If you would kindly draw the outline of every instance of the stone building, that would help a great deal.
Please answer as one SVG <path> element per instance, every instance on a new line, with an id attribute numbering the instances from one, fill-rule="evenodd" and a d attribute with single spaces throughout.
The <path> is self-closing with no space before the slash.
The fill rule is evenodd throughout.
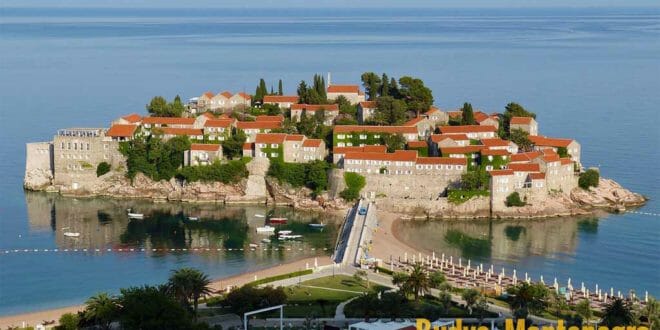
<path id="1" fill-rule="evenodd" d="M 368 145 L 363 146 L 338 147 L 334 147 L 332 151 L 333 153 L 333 163 L 339 165 L 339 167 L 343 167 L 343 160 L 346 153 L 353 152 L 367 152 L 386 153 L 388 148 L 384 145 L 374 145 L 372 146 Z"/>
<path id="2" fill-rule="evenodd" d="M 377 145 L 382 143 L 382 136 L 386 134 L 400 134 L 408 141 L 415 141 L 419 139 L 418 129 L 414 126 L 372 126 L 350 125 L 341 125 L 333 127 L 333 145 L 341 147 L 349 146 Z"/>
<path id="3" fill-rule="evenodd" d="M 526 132 L 531 136 L 535 136 L 538 135 L 538 124 L 534 118 L 530 117 L 512 117 L 510 121 L 510 131 L 517 129 L 520 129 Z"/>
<path id="4" fill-rule="evenodd" d="M 268 133 L 275 129 L 282 128 L 282 122 L 278 121 L 266 121 L 259 120 L 255 121 L 240 121 L 236 122 L 236 128 L 244 132 L 246 136 L 246 142 L 254 142 L 257 134 L 262 133 Z"/>
<path id="5" fill-rule="evenodd" d="M 373 118 L 377 107 L 376 101 L 363 101 L 358 103 L 357 110 L 357 119 L 359 124 L 363 124 L 367 121 Z"/>
<path id="6" fill-rule="evenodd" d="M 463 125 L 461 126 L 441 126 L 439 129 L 441 134 L 465 134 L 468 138 L 476 140 L 481 139 L 492 138 L 496 137 L 497 128 L 495 126 L 485 125 L 487 126 L 477 125 Z"/>
<path id="7" fill-rule="evenodd" d="M 87 183 L 93 182 L 96 178 L 96 169 L 99 163 L 106 162 L 110 164 L 112 168 L 125 167 L 125 158 L 118 150 L 119 142 L 107 136 L 105 130 L 101 128 L 70 128 L 58 130 L 53 140 L 54 156 L 54 177 L 53 184 L 56 186 L 62 186 L 66 189 L 77 189 Z"/>
<path id="8" fill-rule="evenodd" d="M 334 120 L 339 114 L 339 109 L 337 104 L 321 104 L 317 105 L 305 104 L 291 104 L 290 117 L 292 122 L 299 122 L 304 113 L 307 117 L 323 116 L 323 121 L 324 125 L 329 126 L 333 125 Z"/>
<path id="9" fill-rule="evenodd" d="M 265 95 L 263 99 L 263 104 L 267 104 L 276 105 L 282 110 L 286 109 L 290 109 L 293 104 L 297 104 L 299 101 L 299 97 L 296 95 L 289 96 L 283 95 Z"/>
<path id="10" fill-rule="evenodd" d="M 222 159 L 223 155 L 222 150 L 222 146 L 219 144 L 198 144 L 192 143 L 190 149 L 184 152 L 184 166 L 190 166 L 209 165 L 218 160 Z"/>
<path id="11" fill-rule="evenodd" d="M 479 111 L 478 111 L 474 113 L 474 118 L 478 125 L 485 126 L 492 126 L 496 128 L 496 129 L 499 128 L 499 118 L 497 114 L 489 115 L 483 112 Z"/>
<path id="12" fill-rule="evenodd" d="M 139 126 L 132 124 L 115 124 L 110 127 L 106 133 L 106 136 L 110 138 L 114 141 L 128 141 L 132 140 Z"/>
<path id="13" fill-rule="evenodd" d="M 327 88 L 327 99 L 332 101 L 336 100 L 338 96 L 343 96 L 352 104 L 357 104 L 361 102 L 365 101 L 365 97 L 364 92 L 361 91 L 358 85 L 329 85 Z"/>
<path id="14" fill-rule="evenodd" d="M 434 126 L 444 125 L 448 123 L 449 118 L 448 114 L 435 107 L 432 107 L 425 113 L 421 115 L 429 120 L 434 124 Z"/>
<path id="15" fill-rule="evenodd" d="M 557 138 L 553 138 L 542 136 L 534 136 L 530 135 L 529 139 L 534 145 L 534 150 L 541 150 L 545 149 L 550 148 L 556 152 L 561 154 L 561 149 L 563 149 L 571 158 L 574 161 L 578 164 L 581 164 L 581 146 L 576 140 L 572 139 Z"/>
<path id="16" fill-rule="evenodd" d="M 411 126 L 416 128 L 418 132 L 418 137 L 425 139 L 432 134 L 435 127 L 434 123 L 422 116 L 411 119 L 401 126 Z"/>
<path id="17" fill-rule="evenodd" d="M 224 118 L 220 119 L 209 119 L 204 122 L 203 132 L 206 138 L 210 141 L 224 141 L 230 137 L 232 133 L 232 128 L 235 126 L 236 120 L 232 118 Z"/>
<path id="18" fill-rule="evenodd" d="M 243 156 L 246 157 L 260 158 L 279 159 L 285 162 L 294 163 L 305 163 L 317 160 L 323 160 L 327 154 L 325 143 L 319 139 L 309 139 L 303 135 L 296 134 L 274 133 L 260 133 L 256 135 L 254 143 L 246 143 L 243 147 Z"/>
<path id="19" fill-rule="evenodd" d="M 439 157 L 419 157 L 417 151 L 411 150 L 397 150 L 393 153 L 363 152 L 347 152 L 344 156 L 343 167 L 345 171 L 363 174 L 402 175 L 444 175 L 457 176 L 467 171 L 466 160 L 464 159 Z"/>
<path id="20" fill-rule="evenodd" d="M 25 169 L 24 186 L 29 189 L 39 189 L 43 187 L 48 186 L 52 183 L 54 167 L 54 147 L 52 142 L 35 142 L 35 143 L 26 143 L 26 162 Z"/>

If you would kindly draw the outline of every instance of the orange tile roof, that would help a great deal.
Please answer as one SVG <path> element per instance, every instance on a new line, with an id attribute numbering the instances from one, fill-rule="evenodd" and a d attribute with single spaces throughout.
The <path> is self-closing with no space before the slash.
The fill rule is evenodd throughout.
<path id="1" fill-rule="evenodd" d="M 222 146 L 219 144 L 198 144 L 192 143 L 194 144 L 191 144 L 190 150 L 201 151 L 214 151 L 216 152 L 220 150 Z"/>
<path id="2" fill-rule="evenodd" d="M 532 117 L 512 117 L 510 121 L 510 124 L 525 125 L 530 125 L 533 119 Z"/>
<path id="3" fill-rule="evenodd" d="M 251 99 L 251 95 L 248 94 L 243 92 L 238 92 L 240 93 L 235 94 L 241 97 L 246 100 L 250 100 Z"/>
<path id="4" fill-rule="evenodd" d="M 227 98 L 231 98 L 232 97 L 232 93 L 227 91 L 224 91 L 220 93 L 219 94 Z"/>
<path id="5" fill-rule="evenodd" d="M 555 138 L 551 138 L 543 136 L 528 136 L 529 140 L 537 146 L 563 147 L 568 147 L 568 145 L 574 141 L 573 139 Z"/>
<path id="6" fill-rule="evenodd" d="M 512 155 L 510 161 L 513 162 L 523 162 L 530 161 L 542 155 L 542 153 L 538 151 L 533 151 L 531 152 L 522 153 L 514 154 Z"/>
<path id="7" fill-rule="evenodd" d="M 195 121 L 195 118 L 170 117 L 144 117 L 142 121 L 143 124 L 151 124 L 172 125 L 193 125 Z"/>
<path id="8" fill-rule="evenodd" d="M 327 87 L 327 92 L 330 93 L 355 93 L 359 94 L 360 90 L 358 85 L 331 85 Z"/>
<path id="9" fill-rule="evenodd" d="M 284 117 L 281 115 L 259 115 L 255 117 L 255 121 L 260 122 L 282 122 L 284 121 Z"/>
<path id="10" fill-rule="evenodd" d="M 227 128 L 231 126 L 235 121 L 235 119 L 209 119 L 205 122 L 204 127 L 218 127 Z"/>
<path id="11" fill-rule="evenodd" d="M 510 154 L 507 150 L 503 149 L 483 149 L 485 150 L 481 150 L 481 154 L 483 155 L 502 156 L 510 155 Z"/>
<path id="12" fill-rule="evenodd" d="M 506 170 L 492 170 L 487 172 L 492 176 L 498 176 L 513 175 L 514 172 L 513 171 L 509 169 L 504 169 Z"/>
<path id="13" fill-rule="evenodd" d="M 414 126 L 416 125 L 425 119 L 426 118 L 421 117 L 417 117 L 412 119 L 411 119 L 403 124 L 402 126 Z"/>
<path id="14" fill-rule="evenodd" d="M 461 154 L 474 153 L 482 151 L 484 148 L 484 146 L 476 145 L 468 145 L 470 146 L 448 147 L 440 148 L 440 152 L 444 155 L 449 154 Z"/>
<path id="15" fill-rule="evenodd" d="M 542 158 L 543 161 L 547 163 L 553 162 L 557 162 L 561 160 L 560 159 L 559 155 L 555 154 L 553 155 L 544 155 Z"/>
<path id="16" fill-rule="evenodd" d="M 376 108 L 377 104 L 377 102 L 375 101 L 363 101 L 358 104 L 363 108 Z"/>
<path id="17" fill-rule="evenodd" d="M 541 180 L 545 179 L 545 173 L 537 172 L 535 173 L 529 173 L 529 177 L 533 180 Z"/>
<path id="18" fill-rule="evenodd" d="M 340 154 L 350 152 L 375 152 L 386 153 L 388 148 L 384 145 L 366 145 L 365 146 L 361 146 L 339 147 L 334 147 L 333 149 L 333 153 L 338 154 Z"/>
<path id="19" fill-rule="evenodd" d="M 347 152 L 344 157 L 346 159 L 376 160 L 402 161 L 412 161 L 414 162 L 417 158 L 417 151 L 403 150 L 397 150 L 393 153 L 387 153 L 365 152 Z"/>
<path id="20" fill-rule="evenodd" d="M 135 123 L 140 121 L 142 118 L 141 116 L 135 113 L 133 113 L 122 117 L 121 118 L 131 123 Z"/>
<path id="21" fill-rule="evenodd" d="M 431 136 L 431 140 L 436 143 L 442 141 L 446 139 L 451 139 L 455 141 L 462 141 L 469 140 L 469 139 L 466 134 L 432 134 Z"/>
<path id="22" fill-rule="evenodd" d="M 243 146 L 243 150 L 251 149 L 249 150 L 251 150 L 253 146 L 253 143 L 244 143 Z"/>
<path id="23" fill-rule="evenodd" d="M 417 164 L 437 164 L 460 165 L 466 165 L 467 163 L 467 159 L 465 158 L 460 158 L 440 157 L 418 157 L 417 160 Z"/>
<path id="24" fill-rule="evenodd" d="M 509 164 L 508 163 L 507 168 L 516 172 L 539 172 L 540 170 L 540 165 L 536 163 L 512 163 L 514 164 Z"/>
<path id="25" fill-rule="evenodd" d="M 283 96 L 277 95 L 265 95 L 262 102 L 267 103 L 271 102 L 274 103 L 296 103 L 299 101 L 299 97 L 297 95 L 295 96 L 289 96 L 281 95 Z"/>
<path id="26" fill-rule="evenodd" d="M 202 95 L 205 96 L 210 99 L 211 97 L 212 99 L 214 95 L 213 93 L 209 91 L 210 92 L 206 92 Z"/>
<path id="27" fill-rule="evenodd" d="M 428 115 L 435 114 L 440 112 L 442 111 L 438 108 L 434 106 L 431 106 L 429 110 L 423 114 Z"/>
<path id="28" fill-rule="evenodd" d="M 273 121 L 256 121 L 252 122 L 246 121 L 239 121 L 236 123 L 236 127 L 240 129 L 274 129 L 281 128 L 281 122 Z"/>
<path id="29" fill-rule="evenodd" d="M 285 140 L 288 141 L 303 141 L 305 138 L 305 136 L 300 134 L 290 134 L 286 136 Z"/>
<path id="30" fill-rule="evenodd" d="M 318 139 L 308 139 L 304 141 L 302 145 L 304 147 L 313 147 L 317 148 L 321 146 L 321 144 L 322 140 Z"/>
<path id="31" fill-rule="evenodd" d="M 199 136 L 203 135 L 203 133 L 202 129 L 179 128 L 166 127 L 160 128 L 164 134 L 170 135 L 189 136 Z"/>
<path id="32" fill-rule="evenodd" d="M 338 111 L 339 109 L 337 104 L 318 104 L 320 105 L 313 104 L 315 105 L 309 104 L 292 104 L 291 106 L 291 110 L 317 111 L 323 110 L 326 111 Z"/>
<path id="33" fill-rule="evenodd" d="M 408 147 L 415 148 L 423 148 L 428 146 L 427 142 L 425 141 L 408 141 L 407 143 Z"/>
<path id="34" fill-rule="evenodd" d="M 255 143 L 277 144 L 280 144 L 284 142 L 287 135 L 286 133 L 257 133 L 255 139 Z"/>
<path id="35" fill-rule="evenodd" d="M 462 117 L 462 111 L 449 111 L 448 114 L 449 117 L 454 118 L 458 118 Z"/>
<path id="36" fill-rule="evenodd" d="M 509 146 L 510 142 L 499 138 L 488 138 L 486 139 L 481 139 L 480 141 L 482 145 L 489 147 L 504 147 Z"/>
<path id="37" fill-rule="evenodd" d="M 566 165 L 571 164 L 574 162 L 569 158 L 561 158 L 560 161 L 561 161 L 561 165 Z"/>
<path id="38" fill-rule="evenodd" d="M 106 136 L 115 137 L 132 137 L 136 131 L 137 127 L 136 125 L 126 124 L 128 125 L 120 124 L 115 124 L 110 127 L 106 133 Z"/>
<path id="39" fill-rule="evenodd" d="M 372 126 L 350 125 L 341 125 L 339 126 L 335 126 L 333 130 L 334 133 L 357 133 L 361 132 L 384 133 L 390 133 L 394 134 L 398 133 L 405 134 L 418 134 L 417 127 L 395 126 Z"/>
<path id="40" fill-rule="evenodd" d="M 492 117 L 483 112 L 479 111 L 478 111 L 474 113 L 474 119 L 479 123 Z"/>
<path id="41" fill-rule="evenodd" d="M 498 130 L 494 126 L 488 125 L 464 125 L 460 126 L 440 126 L 439 128 L 441 133 L 445 134 L 458 133 L 468 133 L 491 132 L 495 132 Z"/>
<path id="42" fill-rule="evenodd" d="M 211 112 L 205 112 L 200 115 L 201 116 L 203 116 L 209 119 L 215 119 L 215 117 L 213 113 Z"/>

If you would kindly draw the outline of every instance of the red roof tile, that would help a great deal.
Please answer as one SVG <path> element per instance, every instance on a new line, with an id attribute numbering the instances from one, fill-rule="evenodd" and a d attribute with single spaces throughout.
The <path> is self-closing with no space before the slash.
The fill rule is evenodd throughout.
<path id="1" fill-rule="evenodd" d="M 551 155 L 544 155 L 542 158 L 543 161 L 547 163 L 553 162 L 557 162 L 561 160 L 560 159 L 559 155 L 555 154 Z"/>
<path id="2" fill-rule="evenodd" d="M 205 122 L 204 127 L 218 127 L 227 128 L 231 126 L 235 121 L 235 119 L 209 119 Z"/>
<path id="3" fill-rule="evenodd" d="M 492 117 L 483 112 L 479 111 L 478 111 L 474 113 L 474 119 L 479 123 L 488 119 Z"/>
<path id="4" fill-rule="evenodd" d="M 255 121 L 260 122 L 282 122 L 284 121 L 284 117 L 281 115 L 260 115 L 255 117 Z"/>
<path id="5" fill-rule="evenodd" d="M 438 108 L 433 106 L 432 105 L 428 111 L 423 114 L 428 115 L 430 115 L 438 113 L 439 113 L 442 111 Z"/>
<path id="6" fill-rule="evenodd" d="M 460 133 L 468 133 L 491 132 L 495 132 L 498 130 L 494 126 L 486 125 L 465 125 L 461 126 L 440 126 L 439 128 L 441 133 L 445 134 Z"/>
<path id="7" fill-rule="evenodd" d="M 238 92 L 240 93 L 235 94 L 241 97 L 246 100 L 250 100 L 251 99 L 251 95 L 248 94 L 243 92 Z"/>
<path id="8" fill-rule="evenodd" d="M 135 123 L 140 121 L 142 118 L 141 116 L 135 113 L 133 113 L 122 117 L 121 118 L 131 123 Z"/>
<path id="9" fill-rule="evenodd" d="M 287 141 L 303 141 L 305 138 L 305 136 L 300 134 L 290 134 L 285 137 L 286 142 Z"/>
<path id="10" fill-rule="evenodd" d="M 321 144 L 322 140 L 318 139 L 308 139 L 304 141 L 302 145 L 304 147 L 313 147 L 317 148 L 321 146 Z"/>
<path id="11" fill-rule="evenodd" d="M 244 143 L 243 146 L 243 150 L 249 150 L 247 149 L 251 150 L 253 146 L 253 143 Z"/>
<path id="12" fill-rule="evenodd" d="M 357 133 L 361 132 L 384 133 L 390 133 L 395 134 L 399 133 L 404 134 L 418 134 L 417 127 L 395 126 L 372 126 L 350 125 L 341 125 L 339 126 L 335 126 L 333 130 L 334 133 Z"/>
<path id="13" fill-rule="evenodd" d="M 561 161 L 561 165 L 566 165 L 573 164 L 573 161 L 569 158 L 561 158 L 560 161 Z"/>
<path id="14" fill-rule="evenodd" d="M 528 136 L 529 140 L 536 146 L 540 146 L 561 147 L 569 147 L 567 146 L 575 140 L 572 139 L 554 138 L 550 138 L 543 136 Z"/>
<path id="15" fill-rule="evenodd" d="M 476 145 L 471 145 L 467 146 L 451 147 L 446 147 L 440 148 L 440 150 L 441 154 L 445 155 L 454 154 L 461 154 L 474 153 L 479 152 L 485 148 L 484 146 Z"/>
<path id="16" fill-rule="evenodd" d="M 538 172 L 536 173 L 530 173 L 529 176 L 532 180 L 541 180 L 545 179 L 545 173 Z"/>
<path id="17" fill-rule="evenodd" d="M 393 153 L 385 153 L 363 152 L 347 152 L 344 157 L 346 159 L 376 160 L 402 161 L 410 161 L 414 162 L 417 157 L 417 151 L 403 150 L 397 150 Z"/>
<path id="18" fill-rule="evenodd" d="M 523 125 L 530 125 L 533 119 L 532 117 L 512 117 L 510 121 L 510 124 Z"/>
<path id="19" fill-rule="evenodd" d="M 271 95 L 268 95 L 264 96 L 263 101 L 265 103 L 296 103 L 300 100 L 298 96 L 289 96 Z"/>
<path id="20" fill-rule="evenodd" d="M 222 146 L 219 144 L 191 144 L 190 150 L 201 151 L 212 151 L 216 152 L 220 150 L 221 150 Z"/>
<path id="21" fill-rule="evenodd" d="M 465 158 L 460 158 L 440 157 L 418 157 L 417 160 L 417 164 L 437 164 L 460 165 L 466 165 L 467 163 L 467 159 Z"/>
<path id="22" fill-rule="evenodd" d="M 214 94 L 211 92 L 206 92 L 202 95 L 205 96 L 210 99 L 213 98 Z"/>
<path id="23" fill-rule="evenodd" d="M 480 141 L 482 145 L 489 147 L 508 147 L 510 142 L 499 138 L 490 138 L 486 139 L 481 139 Z"/>
<path id="24" fill-rule="evenodd" d="M 531 152 L 522 153 L 514 154 L 512 155 L 510 161 L 513 162 L 525 162 L 530 161 L 542 155 L 542 153 L 538 151 L 533 151 Z"/>
<path id="25" fill-rule="evenodd" d="M 205 112 L 200 115 L 201 116 L 203 116 L 209 119 L 215 119 L 215 117 L 213 113 L 211 112 Z"/>
<path id="26" fill-rule="evenodd" d="M 451 139 L 455 141 L 465 141 L 470 139 L 464 134 L 433 134 L 432 133 L 431 138 L 432 141 L 437 143 L 446 139 Z"/>
<path id="27" fill-rule="evenodd" d="M 286 133 L 257 133 L 255 139 L 255 143 L 277 144 L 280 144 L 284 142 L 287 135 Z"/>
<path id="28" fill-rule="evenodd" d="M 236 127 L 240 129 L 274 129 L 281 128 L 281 122 L 273 121 L 256 121 L 252 122 L 244 121 L 239 121 L 236 123 Z"/>
<path id="29" fill-rule="evenodd" d="M 413 148 L 423 148 L 428 146 L 427 142 L 425 141 L 411 141 L 407 142 L 408 147 Z"/>
<path id="30" fill-rule="evenodd" d="M 481 154 L 484 155 L 489 156 L 487 155 L 498 156 L 505 156 L 510 154 L 507 150 L 503 149 L 483 149 L 485 150 L 481 150 Z"/>
<path id="31" fill-rule="evenodd" d="M 514 164 L 509 164 L 508 163 L 507 168 L 516 172 L 539 172 L 540 168 L 539 164 L 535 163 L 512 163 Z"/>
<path id="32" fill-rule="evenodd" d="M 376 108 L 377 104 L 377 102 L 375 101 L 362 101 L 364 102 L 359 102 L 359 105 L 363 108 Z"/>
<path id="33" fill-rule="evenodd" d="M 142 121 L 143 124 L 151 124 L 172 125 L 193 125 L 195 121 L 195 118 L 170 117 L 144 117 Z"/>
<path id="34" fill-rule="evenodd" d="M 227 98 L 231 98 L 232 97 L 232 93 L 227 91 L 224 91 L 220 93 L 219 94 Z"/>
<path id="35" fill-rule="evenodd" d="M 129 125 L 119 124 L 115 124 L 110 127 L 106 133 L 106 136 L 115 137 L 132 137 L 134 134 L 137 128 L 137 126 L 128 124 Z"/>
<path id="36" fill-rule="evenodd" d="M 363 146 L 359 146 L 341 147 L 334 147 L 333 149 L 333 153 L 338 154 L 340 154 L 350 152 L 375 152 L 386 153 L 387 151 L 387 147 L 383 145 L 367 145 Z"/>
<path id="37" fill-rule="evenodd" d="M 513 175 L 514 172 L 513 171 L 509 169 L 504 169 L 506 170 L 492 170 L 488 172 L 491 176 L 498 176 Z"/>
<path id="38" fill-rule="evenodd" d="M 292 104 L 291 106 L 291 110 L 317 111 L 323 110 L 326 111 L 338 111 L 339 109 L 337 104 L 321 104 L 317 105 L 305 104 Z"/>
<path id="39" fill-rule="evenodd" d="M 403 124 L 402 126 L 414 126 L 416 125 L 425 119 L 426 118 L 421 117 L 417 117 L 412 119 L 411 119 Z"/>
<path id="40" fill-rule="evenodd" d="M 359 87 L 358 85 L 331 85 L 327 87 L 327 92 L 330 93 L 354 93 L 358 94 L 360 92 Z"/>
<path id="41" fill-rule="evenodd" d="M 452 118 L 456 119 L 457 118 L 461 118 L 462 116 L 462 111 L 449 111 L 448 114 L 449 117 Z"/>

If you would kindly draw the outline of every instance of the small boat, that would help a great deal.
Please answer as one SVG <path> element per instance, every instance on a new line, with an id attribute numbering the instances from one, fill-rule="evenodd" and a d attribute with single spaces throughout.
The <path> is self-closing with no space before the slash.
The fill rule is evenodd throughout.
<path id="1" fill-rule="evenodd" d="M 128 208 L 130 209 L 127 209 L 127 212 L 129 219 L 142 219 L 144 218 L 144 214 L 140 213 L 134 213 L 133 214 L 132 209 Z"/>
<path id="2" fill-rule="evenodd" d="M 275 228 L 276 227 L 272 227 L 267 225 L 262 227 L 257 227 L 256 229 L 257 233 L 270 233 L 274 232 Z"/>
<path id="3" fill-rule="evenodd" d="M 280 235 L 287 235 L 292 233 L 292 231 L 290 230 L 281 230 L 277 233 Z"/>
<path id="4" fill-rule="evenodd" d="M 188 220 L 193 221 L 197 221 L 200 219 L 197 217 L 188 217 Z"/>
<path id="5" fill-rule="evenodd" d="M 260 241 L 263 243 L 271 243 L 271 240 L 267 238 L 265 238 Z"/>
<path id="6" fill-rule="evenodd" d="M 260 214 L 255 214 L 254 216 L 259 218 L 263 218 L 266 216 L 261 214 Z"/>
<path id="7" fill-rule="evenodd" d="M 296 239 L 302 238 L 302 235 L 290 235 L 286 234 L 288 235 L 280 235 L 279 238 L 280 239 L 282 240 L 293 239 L 291 240 Z"/>
<path id="8" fill-rule="evenodd" d="M 275 218 L 270 218 L 269 221 L 272 224 L 286 224 L 288 220 L 287 218 L 279 217 L 273 217 Z"/>
<path id="9" fill-rule="evenodd" d="M 63 235 L 67 237 L 79 237 L 80 235 L 80 233 L 76 232 L 64 232 Z"/>
<path id="10" fill-rule="evenodd" d="M 325 224 L 321 223 L 310 223 L 309 226 L 313 228 L 324 228 L 325 226 Z"/>
<path id="11" fill-rule="evenodd" d="M 259 246 L 257 244 L 251 243 L 249 245 L 250 248 L 256 248 Z"/>

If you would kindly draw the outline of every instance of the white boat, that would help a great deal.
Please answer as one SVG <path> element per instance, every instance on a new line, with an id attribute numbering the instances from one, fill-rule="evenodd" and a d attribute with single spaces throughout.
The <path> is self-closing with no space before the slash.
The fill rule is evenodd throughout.
<path id="1" fill-rule="evenodd" d="M 271 233 L 275 231 L 275 227 L 272 227 L 267 225 L 262 227 L 257 227 L 256 229 L 257 233 Z"/>
<path id="2" fill-rule="evenodd" d="M 302 235 L 290 235 L 286 234 L 288 235 L 281 235 L 280 234 L 279 239 L 283 240 L 292 239 L 297 239 L 302 238 Z"/>
<path id="3" fill-rule="evenodd" d="M 260 241 L 263 243 L 271 243 L 271 240 L 267 238 L 265 238 Z"/>
<path id="4" fill-rule="evenodd" d="M 249 245 L 250 248 L 256 248 L 259 246 L 257 244 L 251 243 Z"/>
<path id="5" fill-rule="evenodd" d="M 80 235 L 80 233 L 76 232 L 64 232 L 63 235 L 67 237 L 79 237 Z"/>
<path id="6" fill-rule="evenodd" d="M 287 235 L 292 233 L 292 230 L 281 230 L 277 233 L 280 235 Z"/>
<path id="7" fill-rule="evenodd" d="M 321 223 L 310 223 L 309 226 L 313 228 L 324 228 L 325 226 L 325 224 Z"/>
<path id="8" fill-rule="evenodd" d="M 144 218 L 144 214 L 140 213 L 134 213 L 128 212 L 128 217 L 131 219 L 142 219 Z"/>
<path id="9" fill-rule="evenodd" d="M 265 218 L 265 215 L 259 214 L 255 214 L 255 217 L 261 218 Z"/>
<path id="10" fill-rule="evenodd" d="M 188 217 L 188 220 L 193 221 L 197 221 L 200 219 L 197 217 Z"/>

